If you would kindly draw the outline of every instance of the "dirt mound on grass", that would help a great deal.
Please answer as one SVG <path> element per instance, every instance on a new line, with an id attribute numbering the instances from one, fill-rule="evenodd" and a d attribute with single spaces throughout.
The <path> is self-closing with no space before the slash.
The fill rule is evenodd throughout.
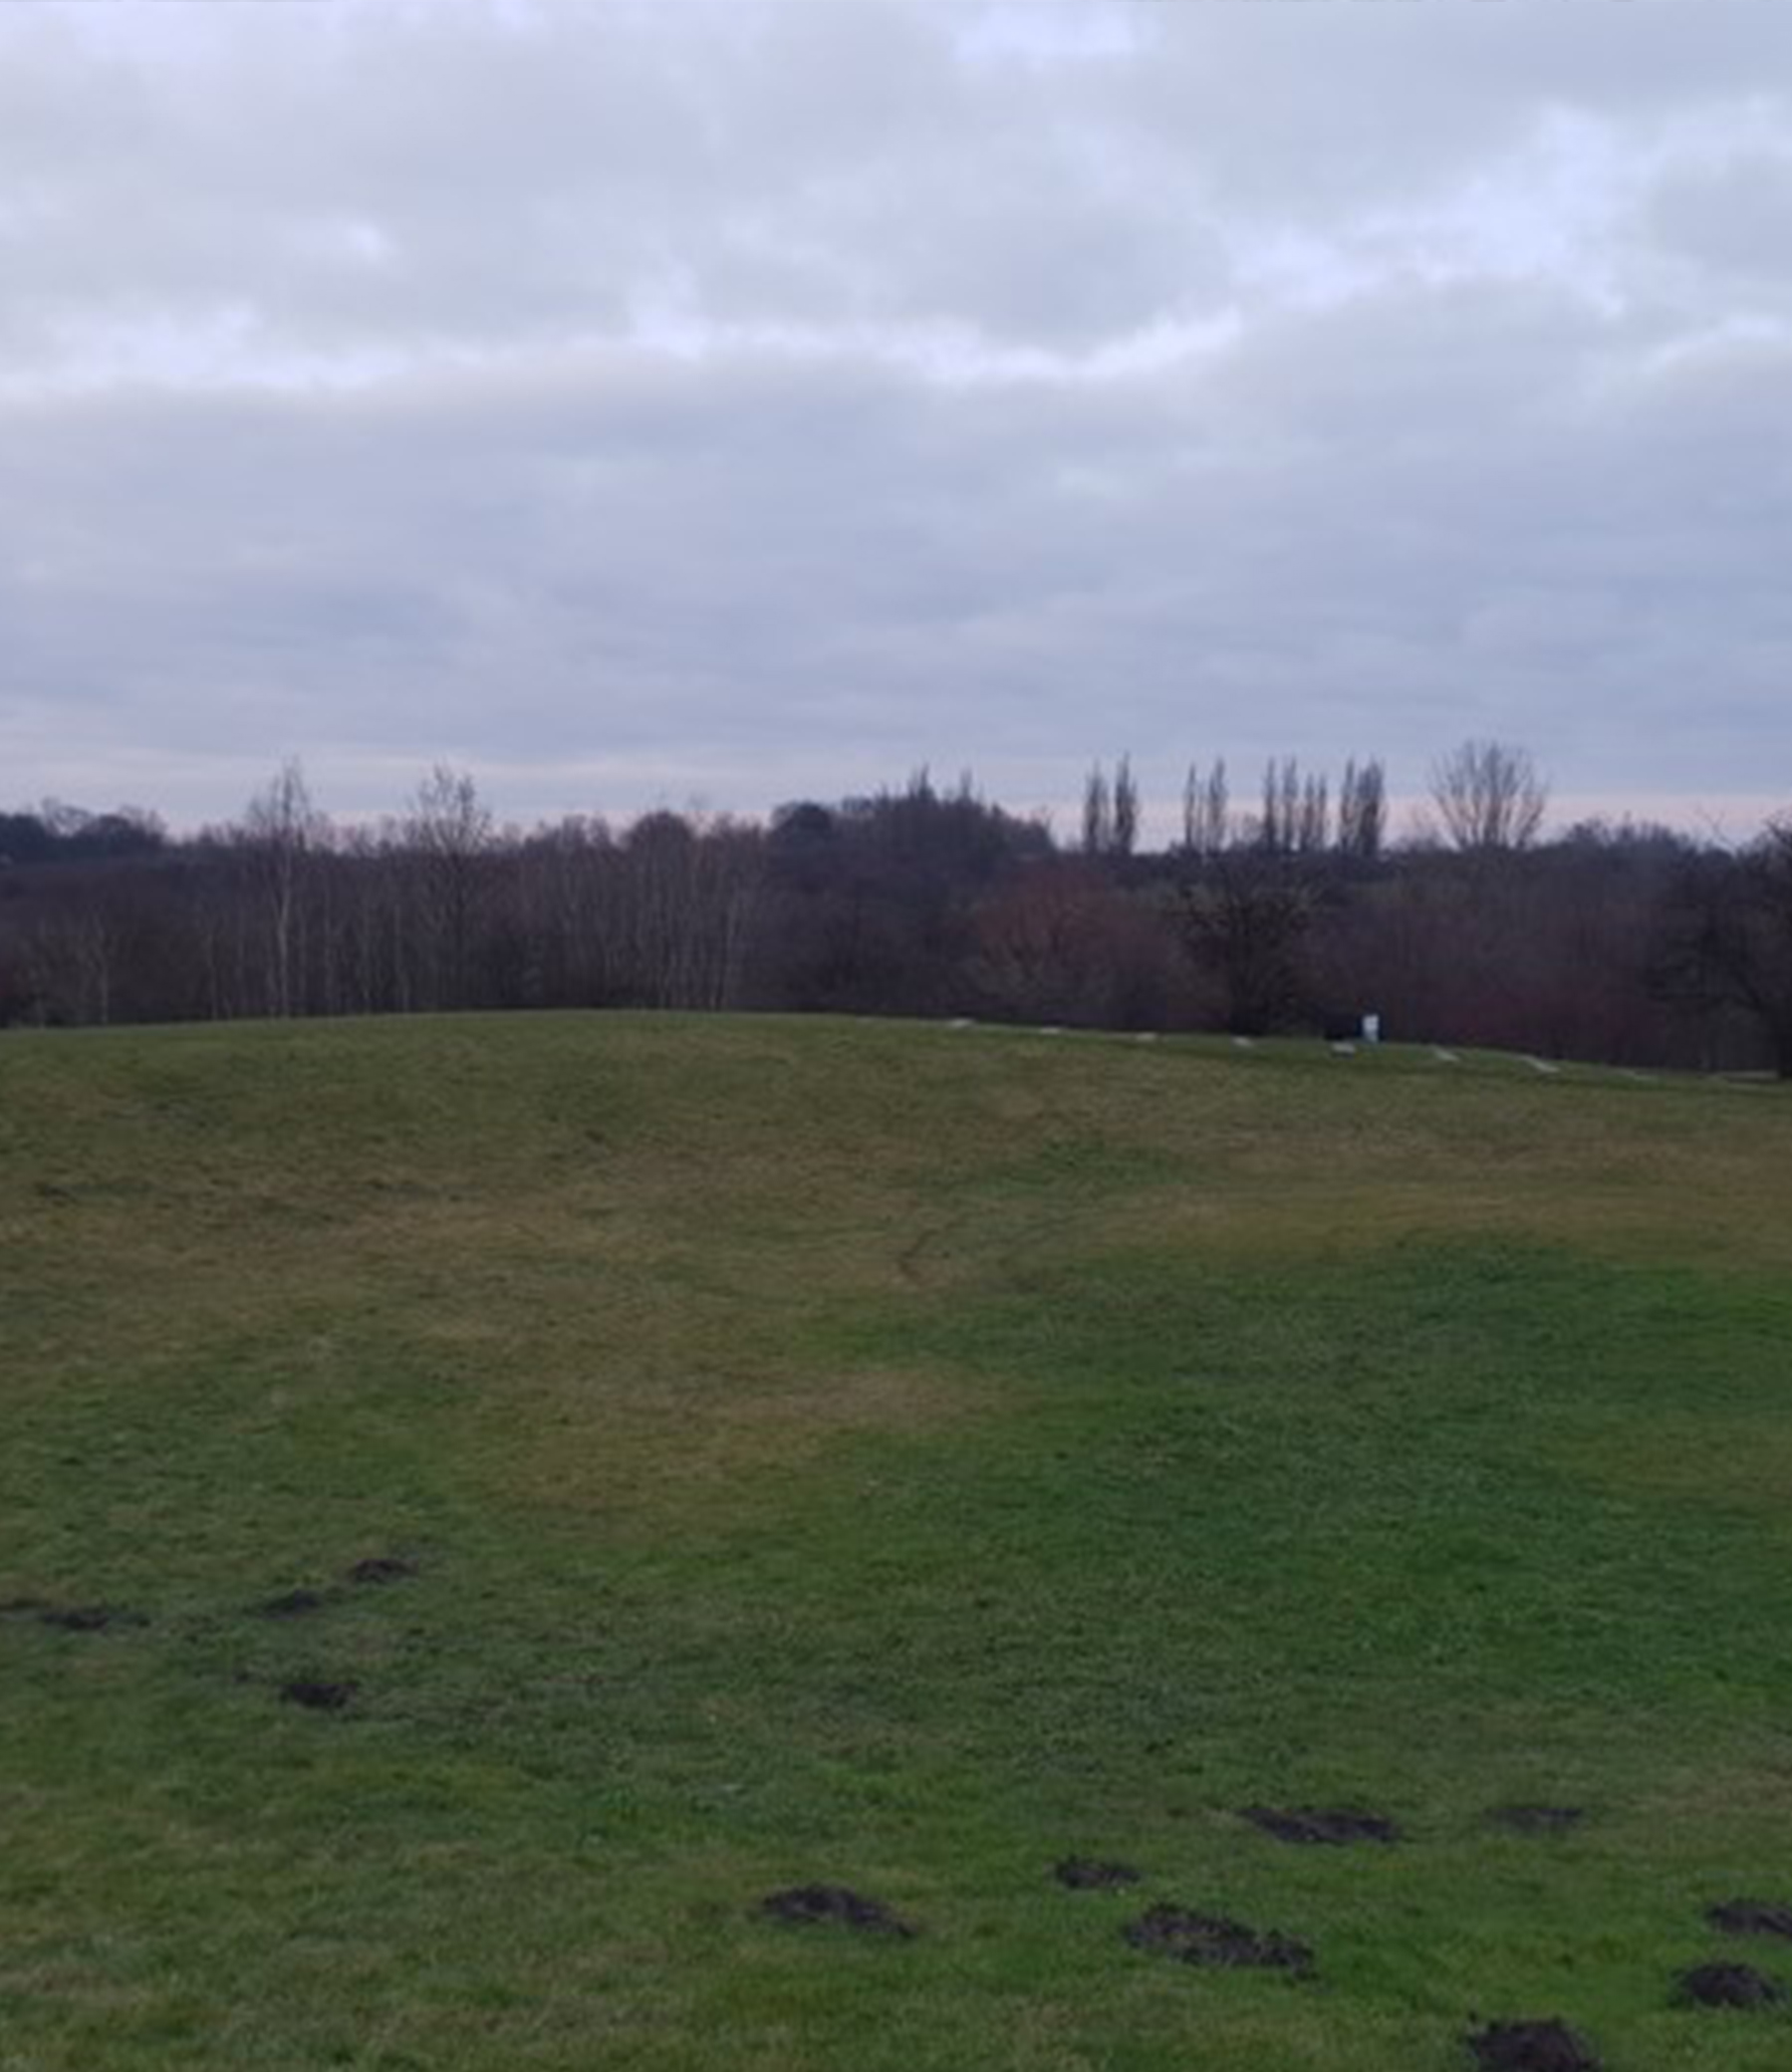
<path id="1" fill-rule="evenodd" d="M 1392 1844 L 1400 1840 L 1398 1825 L 1384 1816 L 1359 1810 L 1255 1807 L 1241 1808 L 1241 1817 L 1277 1839 L 1292 1844 L 1310 1846 L 1339 1846 L 1362 1842 Z"/>
<path id="2" fill-rule="evenodd" d="M 1599 2061 L 1588 2044 L 1562 2021 L 1551 2019 L 1494 2023 L 1467 2038 L 1468 2048 L 1483 2072 L 1600 2072 Z"/>
<path id="3" fill-rule="evenodd" d="M 887 1935 L 906 1939 L 916 1932 L 880 1901 L 845 1888 L 818 1884 L 784 1890 L 766 1896 L 760 1903 L 760 1912 L 785 1925 L 804 1926 L 822 1923 L 842 1925 L 860 1933 Z"/>
<path id="4" fill-rule="evenodd" d="M 1580 1825 L 1586 1816 L 1580 1807 L 1542 1804 L 1511 1804 L 1490 1808 L 1485 1816 L 1487 1824 L 1521 1835 L 1543 1836 L 1567 1833 Z"/>
<path id="5" fill-rule="evenodd" d="M 402 1557 L 386 1555 L 369 1557 L 356 1562 L 348 1572 L 350 1581 L 362 1585 L 383 1584 L 414 1576 L 417 1572 L 415 1562 Z"/>
<path id="6" fill-rule="evenodd" d="M 1785 1990 L 1774 1980 L 1748 1965 L 1715 1963 L 1698 1966 L 1680 1974 L 1675 1982 L 1675 1999 L 1679 2004 L 1713 2007 L 1744 2008 L 1774 2004 L 1785 2000 Z"/>
<path id="7" fill-rule="evenodd" d="M 1724 1933 L 1740 1936 L 1753 1935 L 1792 1939 L 1792 1906 L 1746 1899 L 1737 1899 L 1714 1905 L 1706 1911 L 1705 1919 L 1710 1925 Z"/>
<path id="8" fill-rule="evenodd" d="M 332 1682 L 296 1680 L 282 1684 L 280 1694 L 284 1701 L 309 1709 L 333 1711 L 346 1708 L 358 1694 L 360 1686 L 354 1681 Z"/>
<path id="9" fill-rule="evenodd" d="M 36 1616 L 41 1624 L 72 1633 L 98 1633 L 117 1626 L 139 1627 L 148 1624 L 143 1615 L 105 1605 L 74 1607 L 43 1606 L 37 1609 Z"/>
<path id="10" fill-rule="evenodd" d="M 1138 1869 L 1124 1862 L 1097 1860 L 1071 1856 L 1054 1865 L 1054 1876 L 1059 1883 L 1072 1890 L 1096 1890 L 1123 1887 L 1139 1883 L 1142 1875 Z"/>
<path id="11" fill-rule="evenodd" d="M 1278 1931 L 1259 1931 L 1226 1918 L 1205 1915 L 1164 1903 L 1155 1906 L 1122 1931 L 1124 1940 L 1136 1948 L 1197 1965 L 1285 1969 L 1299 1976 L 1311 1975 L 1314 1952 L 1306 1945 Z"/>
<path id="12" fill-rule="evenodd" d="M 300 1617 L 322 1609 L 327 1601 L 320 1593 L 307 1589 L 296 1589 L 266 1601 L 255 1608 L 256 1616 L 276 1620 Z"/>

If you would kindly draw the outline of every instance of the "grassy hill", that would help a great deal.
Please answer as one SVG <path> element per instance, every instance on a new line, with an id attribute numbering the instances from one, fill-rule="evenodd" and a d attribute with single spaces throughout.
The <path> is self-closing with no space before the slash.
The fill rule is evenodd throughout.
<path id="1" fill-rule="evenodd" d="M 1524 1061 L 809 1021 L 556 1016 L 5 1037 L 0 1061 L 0 2072 L 155 2067 L 720 2068 L 720 2072 L 1462 2072 L 1471 2027 L 1557 2015 L 1615 2072 L 1771 2072 L 1792 2062 L 1792 2017 L 1671 2005 L 1688 1965 L 1743 1961 L 1792 1983 L 1792 1943 L 1718 1935 L 1704 1909 L 1740 1896 L 1792 1904 L 1792 1113 L 1775 1089 L 1530 1069 Z M 1306 1944 L 1311 1968 L 1188 1965 L 1121 1933 L 1163 1901 Z M 916 1933 L 772 1919 L 763 1898 L 819 1884 L 876 1899 Z M 1301 1846 L 1243 1817 L 1247 1808 L 1373 1814 L 1401 1838 Z M 1138 1884 L 1073 1891 L 1052 1876 L 1065 1857 L 1126 1862 Z"/>

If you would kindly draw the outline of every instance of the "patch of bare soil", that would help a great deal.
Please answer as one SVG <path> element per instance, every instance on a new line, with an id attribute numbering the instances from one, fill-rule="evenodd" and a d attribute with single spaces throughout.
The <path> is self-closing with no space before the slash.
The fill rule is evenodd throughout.
<path id="1" fill-rule="evenodd" d="M 1724 1933 L 1740 1936 L 1753 1935 L 1792 1939 L 1792 1906 L 1747 1899 L 1737 1899 L 1715 1905 L 1707 1910 L 1705 1918 L 1710 1925 Z"/>
<path id="2" fill-rule="evenodd" d="M 1513 1804 L 1490 1808 L 1485 1817 L 1488 1824 L 1516 1834 L 1535 1836 L 1563 1835 L 1578 1827 L 1585 1818 L 1584 1808 L 1570 1806 L 1539 1804 Z"/>
<path id="3" fill-rule="evenodd" d="M 1774 1980 L 1748 1965 L 1717 1963 L 1698 1966 L 1679 1974 L 1675 1982 L 1675 1998 L 1679 2004 L 1712 2007 L 1745 2008 L 1774 2004 L 1785 2000 L 1785 1990 Z"/>
<path id="4" fill-rule="evenodd" d="M 304 1616 L 322 1609 L 327 1601 L 322 1594 L 308 1589 L 295 1589 L 267 1601 L 255 1608 L 257 1615 L 269 1619 L 289 1619 Z"/>
<path id="5" fill-rule="evenodd" d="M 148 1624 L 144 1615 L 106 1605 L 97 1605 L 69 1607 L 47 1605 L 36 1608 L 35 1615 L 40 1624 L 73 1633 L 96 1633 L 120 1626 L 139 1627 Z"/>
<path id="6" fill-rule="evenodd" d="M 1138 1869 L 1124 1862 L 1071 1857 L 1060 1861 L 1054 1868 L 1054 1875 L 1059 1883 L 1073 1890 L 1095 1890 L 1119 1888 L 1139 1883 L 1142 1875 Z"/>
<path id="7" fill-rule="evenodd" d="M 1303 1977 L 1311 1974 L 1314 1953 L 1308 1946 L 1278 1931 L 1258 1931 L 1238 1922 L 1159 1903 L 1121 1932 L 1131 1946 L 1196 1965 L 1282 1969 Z"/>
<path id="8" fill-rule="evenodd" d="M 1362 1842 L 1390 1844 L 1400 1841 L 1400 1832 L 1394 1821 L 1377 1814 L 1356 1810 L 1299 1808 L 1286 1809 L 1257 1806 L 1241 1809 L 1241 1816 L 1278 1840 L 1297 1845 L 1339 1846 Z"/>
<path id="9" fill-rule="evenodd" d="M 284 1701 L 309 1709 L 331 1711 L 345 1709 L 359 1693 L 359 1684 L 353 1681 L 331 1682 L 296 1680 L 282 1684 L 280 1694 Z"/>
<path id="10" fill-rule="evenodd" d="M 1468 2048 L 1483 2072 L 1599 2072 L 1599 2061 L 1588 2044 L 1562 2021 L 1551 2019 L 1494 2023 L 1467 2038 Z"/>
<path id="11" fill-rule="evenodd" d="M 404 1558 L 395 1556 L 373 1556 L 358 1561 L 348 1572 L 350 1580 L 359 1585 L 384 1584 L 413 1576 L 416 1572 L 416 1563 Z"/>
<path id="12" fill-rule="evenodd" d="M 914 1936 L 915 1929 L 896 1915 L 882 1902 L 846 1888 L 818 1884 L 784 1890 L 766 1896 L 760 1903 L 760 1911 L 775 1921 L 794 1926 L 837 1924 L 861 1933 L 887 1935 L 904 1939 Z"/>

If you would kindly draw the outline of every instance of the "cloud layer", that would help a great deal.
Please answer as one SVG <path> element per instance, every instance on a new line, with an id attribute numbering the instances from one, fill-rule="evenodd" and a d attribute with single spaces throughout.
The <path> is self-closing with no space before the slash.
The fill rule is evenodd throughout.
<path id="1" fill-rule="evenodd" d="M 1012 804 L 1067 800 L 1090 758 L 1129 751 L 1162 797 L 1190 759 L 1383 754 L 1404 789 L 1458 738 L 1491 732 L 1528 743 L 1566 792 L 1711 808 L 1782 785 L 1792 615 L 1783 569 L 1792 477 L 1792 14 L 1774 0 L 1149 6 L 334 4 L 202 7 L 0 9 L 0 792 L 141 799 L 188 820 L 231 813 L 283 755 L 301 753 L 325 802 L 349 812 L 392 804 L 438 756 L 473 766 L 507 813 L 706 800 L 742 809 L 967 765 Z"/>

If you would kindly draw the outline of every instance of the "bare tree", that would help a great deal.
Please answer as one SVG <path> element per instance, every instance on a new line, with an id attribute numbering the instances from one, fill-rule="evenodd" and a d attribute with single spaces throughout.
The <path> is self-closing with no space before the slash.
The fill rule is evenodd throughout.
<path id="1" fill-rule="evenodd" d="M 266 1012 L 284 1018 L 299 1011 L 299 979 L 304 963 L 303 897 L 308 859 L 327 837 L 327 823 L 312 801 L 299 760 L 291 757 L 247 808 L 240 833 L 265 917 L 263 970 Z"/>
<path id="2" fill-rule="evenodd" d="M 1306 838 L 1310 817 L 1316 809 L 1322 825 L 1325 817 L 1323 779 L 1316 794 L 1311 780 L 1304 786 L 1298 757 L 1270 758 L 1265 766 L 1261 794 L 1261 812 L 1256 824 L 1255 847 L 1268 856 L 1290 856 L 1308 846 Z"/>
<path id="3" fill-rule="evenodd" d="M 1386 789 L 1384 768 L 1380 761 L 1372 759 L 1359 766 L 1353 757 L 1346 764 L 1339 795 L 1337 841 L 1339 854 L 1372 863 L 1380 856 L 1386 836 Z"/>
<path id="4" fill-rule="evenodd" d="M 613 928 L 625 958 L 630 996 L 650 1007 L 720 1009 L 738 1002 L 748 938 L 756 920 L 764 870 L 764 845 L 758 830 L 718 818 L 705 821 L 659 809 L 635 822 L 623 842 L 613 880 Z M 922 796 L 911 787 L 907 800 Z M 938 803 L 929 786 L 924 796 Z"/>
<path id="5" fill-rule="evenodd" d="M 1193 962 L 1219 979 L 1224 989 L 1226 1023 L 1234 1034 L 1258 1035 L 1297 1021 L 1305 1010 L 1309 986 L 1304 946 L 1315 910 L 1303 866 L 1260 849 L 1234 849 L 1209 862 L 1196 881 L 1182 887 L 1180 915 L 1185 946 Z"/>
<path id="6" fill-rule="evenodd" d="M 92 899 L 40 919 L 30 946 L 32 992 L 50 1004 L 52 1019 L 104 1026 L 113 1019 L 116 979 L 122 946 L 115 920 L 103 904 Z"/>
<path id="7" fill-rule="evenodd" d="M 1549 790 L 1526 749 L 1497 741 L 1477 739 L 1465 742 L 1432 764 L 1429 790 L 1449 841 L 1459 852 L 1482 853 L 1523 848 L 1534 840 L 1542 824 Z"/>
<path id="8" fill-rule="evenodd" d="M 1203 778 L 1197 765 L 1190 763 L 1183 787 L 1182 845 L 1187 854 L 1205 857 L 1215 856 L 1227 847 L 1231 834 L 1229 792 L 1225 759 L 1220 757 Z"/>
<path id="9" fill-rule="evenodd" d="M 1098 763 L 1092 767 L 1085 781 L 1082 820 L 1082 849 L 1086 856 L 1106 855 L 1113 846 L 1115 820 L 1113 797 L 1104 766 Z"/>
<path id="10" fill-rule="evenodd" d="M 418 866 L 419 888 L 436 969 L 434 1004 L 438 1006 L 470 1005 L 471 949 L 482 863 L 495 838 L 492 813 L 480 799 L 473 776 L 438 763 L 416 791 L 402 832 Z"/>
<path id="11" fill-rule="evenodd" d="M 1658 963 L 1657 981 L 1666 994 L 1708 1011 L 1734 1008 L 1755 1023 L 1766 1040 L 1777 1076 L 1792 1081 L 1792 815 L 1771 819 L 1757 840 L 1736 856 L 1708 851 L 1687 858 L 1670 904 L 1665 943 Z"/>
<path id="12" fill-rule="evenodd" d="M 1265 855 L 1273 856 L 1281 854 L 1285 846 L 1282 829 L 1280 763 L 1278 758 L 1272 758 L 1266 763 L 1260 791 L 1261 809 L 1255 820 L 1252 846 Z"/>
<path id="13" fill-rule="evenodd" d="M 1112 788 L 1111 827 L 1111 850 L 1114 855 L 1124 858 L 1132 855 L 1136 847 L 1141 817 L 1141 803 L 1138 785 L 1131 766 L 1129 755 L 1123 755 L 1118 764 Z"/>
<path id="14" fill-rule="evenodd" d="M 1328 848 L 1330 836 L 1330 805 L 1328 781 L 1323 774 L 1311 774 L 1302 783 L 1299 809 L 1295 832 L 1295 848 L 1303 855 L 1319 855 Z"/>

